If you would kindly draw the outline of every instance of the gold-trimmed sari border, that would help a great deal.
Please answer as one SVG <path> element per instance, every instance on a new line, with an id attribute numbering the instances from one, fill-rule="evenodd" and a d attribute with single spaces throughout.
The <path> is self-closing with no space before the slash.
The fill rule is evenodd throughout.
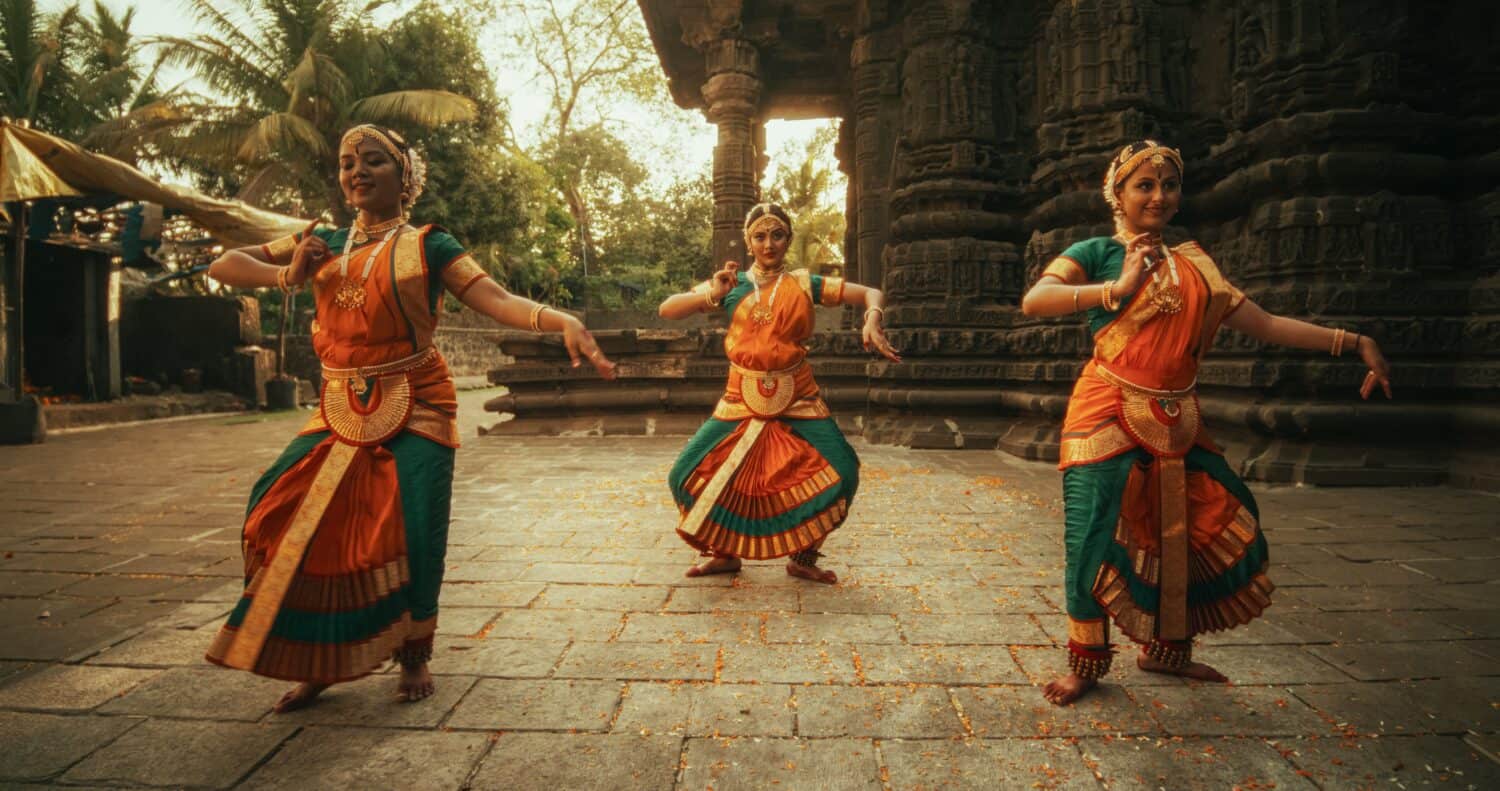
<path id="1" fill-rule="evenodd" d="M 245 591 L 251 602 L 239 627 L 222 651 L 222 664 L 233 668 L 254 671 L 271 632 L 274 622 L 324 514 L 330 504 L 359 448 L 334 438 L 327 456 L 321 464 L 282 538 L 270 563 L 255 574 Z"/>
<path id="2" fill-rule="evenodd" d="M 1111 458 L 1136 447 L 1137 443 L 1127 434 L 1116 419 L 1112 419 L 1083 436 L 1063 435 L 1060 444 L 1060 468 L 1092 463 Z"/>
<path id="3" fill-rule="evenodd" d="M 1057 278 L 1069 285 L 1082 285 L 1087 283 L 1087 274 L 1080 263 L 1068 256 L 1056 256 L 1043 270 L 1039 277 L 1052 276 Z"/>

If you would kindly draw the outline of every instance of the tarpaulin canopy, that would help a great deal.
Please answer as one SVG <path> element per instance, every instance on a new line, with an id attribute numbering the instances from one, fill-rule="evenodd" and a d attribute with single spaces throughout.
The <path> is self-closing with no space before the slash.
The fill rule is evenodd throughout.
<path id="1" fill-rule="evenodd" d="M 46 133 L 0 120 L 0 202 L 25 201 L 43 198 L 109 194 L 157 204 L 180 211 L 228 246 L 261 244 L 300 231 L 308 225 L 307 221 L 263 210 L 238 201 L 216 199 L 184 186 L 163 184 L 122 161 L 96 153 Z"/>

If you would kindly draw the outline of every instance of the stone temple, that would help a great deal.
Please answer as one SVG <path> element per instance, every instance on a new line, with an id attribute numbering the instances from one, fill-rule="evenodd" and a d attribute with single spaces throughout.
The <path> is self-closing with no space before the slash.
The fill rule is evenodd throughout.
<path id="1" fill-rule="evenodd" d="M 1081 320 L 1032 320 L 1019 313 L 1019 297 L 1049 260 L 1073 241 L 1111 232 L 1099 185 L 1108 155 L 1125 142 L 1149 136 L 1179 147 L 1187 160 L 1186 199 L 1170 239 L 1197 238 L 1236 284 L 1267 310 L 1374 334 L 1394 363 L 1396 401 L 1360 402 L 1356 390 L 1365 370 L 1355 358 L 1273 349 L 1224 329 L 1199 376 L 1209 430 L 1250 479 L 1335 484 L 1437 483 L 1500 489 L 1500 160 L 1500 9 L 1488 2 L 1416 3 L 1392 0 L 638 0 L 675 100 L 717 125 L 713 262 L 743 256 L 739 220 L 757 198 L 765 170 L 764 123 L 774 118 L 839 118 L 838 161 L 848 176 L 846 274 L 888 292 L 888 326 L 907 363 L 872 362 L 849 331 L 820 335 L 812 357 L 831 404 L 850 428 L 874 442 L 1003 450 L 1028 458 L 1056 459 L 1058 428 L 1070 385 L 1090 346 Z M 712 328 L 685 332 L 622 331 L 606 341 L 625 363 L 627 385 L 610 392 L 566 375 L 564 366 L 519 342 L 506 344 L 516 363 L 491 375 L 515 391 L 490 406 L 522 415 L 655 414 L 643 426 L 694 426 L 711 408 L 724 365 Z"/>

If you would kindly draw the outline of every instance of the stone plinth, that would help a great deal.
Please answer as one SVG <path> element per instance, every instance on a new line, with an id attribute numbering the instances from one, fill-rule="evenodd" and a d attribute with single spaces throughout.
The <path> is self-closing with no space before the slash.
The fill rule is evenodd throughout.
<path id="1" fill-rule="evenodd" d="M 499 343 L 504 362 L 489 372 L 490 383 L 506 386 L 510 392 L 487 401 L 484 408 L 505 418 L 480 432 L 538 435 L 571 434 L 692 434 L 710 414 L 722 394 L 728 372 L 721 329 L 706 328 L 679 330 L 604 330 L 593 333 L 601 348 L 618 366 L 618 380 L 602 381 L 588 364 L 573 369 L 560 336 L 503 331 Z M 869 399 L 869 356 L 860 347 L 858 335 L 851 332 L 823 333 L 812 340 L 810 360 L 825 399 L 846 432 L 860 433 Z"/>

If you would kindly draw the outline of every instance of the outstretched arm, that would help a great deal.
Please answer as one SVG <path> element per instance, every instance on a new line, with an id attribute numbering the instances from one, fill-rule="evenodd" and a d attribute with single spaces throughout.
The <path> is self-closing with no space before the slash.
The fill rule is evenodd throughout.
<path id="1" fill-rule="evenodd" d="M 874 351 L 894 362 L 902 362 L 901 354 L 891 345 L 883 330 L 884 302 L 883 292 L 877 289 L 845 281 L 840 299 L 842 304 L 865 308 L 862 329 L 862 339 L 864 348 L 868 351 Z"/>
<path id="2" fill-rule="evenodd" d="M 708 281 L 708 292 L 695 289 L 670 296 L 659 306 L 659 316 L 672 320 L 682 319 L 694 314 L 708 312 L 719 309 L 723 300 L 738 282 L 736 274 L 740 263 L 728 260 L 721 269 Z"/>
<path id="3" fill-rule="evenodd" d="M 590 333 L 576 317 L 509 292 L 493 280 L 487 277 L 479 280 L 461 294 L 460 299 L 466 306 L 504 325 L 520 329 L 532 329 L 533 317 L 541 332 L 561 332 L 574 368 L 579 367 L 586 358 L 604 379 L 615 379 L 616 365 L 605 356 Z"/>
<path id="4" fill-rule="evenodd" d="M 1243 303 L 1223 320 L 1226 326 L 1267 343 L 1312 350 L 1333 350 L 1339 331 L 1303 321 L 1269 313 L 1247 298 Z M 1391 398 L 1390 367 L 1375 341 L 1367 335 L 1345 332 L 1343 336 L 1340 352 L 1355 351 L 1370 370 L 1361 387 L 1361 397 L 1367 399 L 1378 383 L 1387 397 Z"/>

